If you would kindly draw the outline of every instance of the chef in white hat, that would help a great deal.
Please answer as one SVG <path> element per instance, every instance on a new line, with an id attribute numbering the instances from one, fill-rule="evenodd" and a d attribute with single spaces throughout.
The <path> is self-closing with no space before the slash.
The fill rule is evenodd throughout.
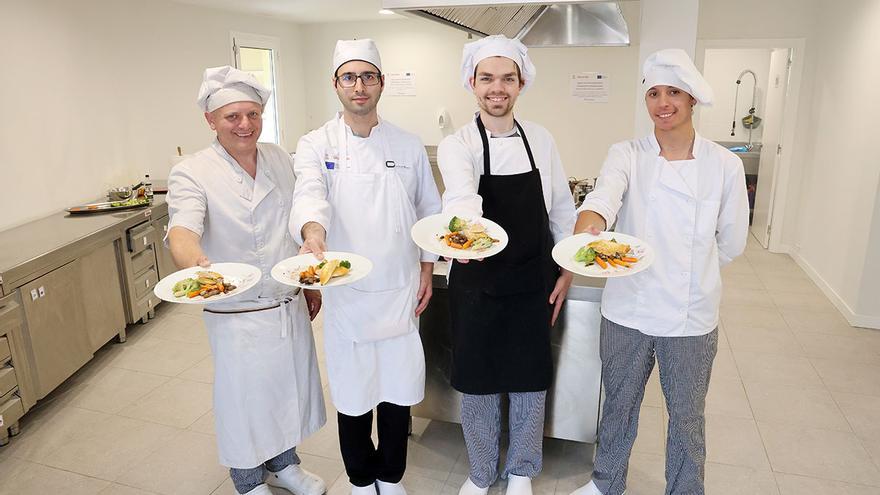
<path id="1" fill-rule="evenodd" d="M 531 495 L 531 480 L 541 472 L 546 391 L 551 384 L 553 372 L 550 333 L 573 277 L 570 272 L 560 271 L 550 256 L 554 244 L 570 234 L 575 218 L 575 210 L 560 156 L 550 132 L 538 124 L 514 118 L 514 103 L 535 79 L 536 71 L 522 43 L 497 34 L 464 46 L 461 77 L 464 87 L 474 93 L 479 110 L 473 120 L 439 143 L 438 163 L 446 188 L 443 195 L 443 212 L 469 219 L 484 217 L 501 225 L 509 235 L 509 244 L 501 253 L 479 262 L 452 262 L 449 277 L 450 317 L 453 343 L 452 386 L 462 393 L 461 418 L 470 467 L 469 478 L 460 489 L 460 495 L 485 495 L 498 476 L 502 396 L 509 397 L 510 439 L 504 471 L 508 495 Z"/>
<path id="2" fill-rule="evenodd" d="M 294 447 L 325 424 L 325 409 L 310 321 L 320 309 L 320 293 L 308 290 L 302 295 L 268 277 L 273 265 L 297 253 L 300 246 L 286 231 L 294 181 L 290 155 L 278 145 L 257 142 L 262 128 L 262 111 L 271 92 L 249 74 L 228 66 L 206 69 L 197 102 L 216 138 L 211 145 L 176 165 L 170 173 L 167 200 L 170 218 L 166 241 L 179 268 L 201 266 L 210 269 L 212 262 L 241 262 L 258 267 L 264 275 L 255 287 L 237 297 L 206 306 L 203 313 L 214 360 L 214 417 L 220 463 L 228 468 L 238 494 L 271 495 L 268 485 L 284 488 L 297 495 L 320 495 L 326 491 L 324 481 L 302 468 Z"/>
<path id="3" fill-rule="evenodd" d="M 324 344 L 331 397 L 338 412 L 339 438 L 342 456 L 353 494 L 405 495 L 401 480 L 405 471 L 410 408 L 424 397 L 425 363 L 418 328 L 418 315 L 425 309 L 432 294 L 433 255 L 420 251 L 410 238 L 410 229 L 418 219 L 440 212 L 440 200 L 425 149 L 419 138 L 380 118 L 376 109 L 385 83 L 378 49 L 372 40 L 339 40 L 334 51 L 330 82 L 344 109 L 320 128 L 299 139 L 294 166 L 297 180 L 289 231 L 302 245 L 302 252 L 313 252 L 321 259 L 325 250 L 351 252 L 370 258 L 374 269 L 359 282 L 324 290 Z M 371 439 L 374 408 L 377 416 L 378 446 Z"/>
<path id="4" fill-rule="evenodd" d="M 696 134 L 691 120 L 695 104 L 712 104 L 712 91 L 687 54 L 679 49 L 665 49 L 650 55 L 644 63 L 642 89 L 654 130 L 649 136 L 612 145 L 595 187 L 580 207 L 575 231 L 596 233 L 614 226 L 614 231 L 638 237 L 653 248 L 657 257 L 650 267 L 632 276 L 607 279 L 603 294 L 600 348 L 605 399 L 599 430 L 599 440 L 591 482 L 576 491 L 576 495 L 621 495 L 625 489 L 629 457 L 637 432 L 640 407 L 647 382 L 656 360 L 669 414 L 668 437 L 666 445 L 666 493 L 704 494 L 705 432 L 704 408 L 712 366 L 717 347 L 721 283 L 720 268 L 744 252 L 748 232 L 749 208 L 742 162 L 734 153 Z"/>

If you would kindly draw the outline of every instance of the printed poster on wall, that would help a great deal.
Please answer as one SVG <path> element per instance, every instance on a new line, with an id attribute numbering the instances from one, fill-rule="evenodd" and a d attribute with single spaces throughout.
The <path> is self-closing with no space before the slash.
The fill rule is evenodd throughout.
<path id="1" fill-rule="evenodd" d="M 571 75 L 570 84 L 572 97 L 579 99 L 586 102 L 597 103 L 607 103 L 610 91 L 609 86 L 610 81 L 607 75 L 597 72 L 583 72 Z"/>
<path id="2" fill-rule="evenodd" d="M 416 81 L 414 72 L 399 72 L 395 73 L 385 73 L 385 88 L 383 92 L 383 96 L 416 96 Z"/>

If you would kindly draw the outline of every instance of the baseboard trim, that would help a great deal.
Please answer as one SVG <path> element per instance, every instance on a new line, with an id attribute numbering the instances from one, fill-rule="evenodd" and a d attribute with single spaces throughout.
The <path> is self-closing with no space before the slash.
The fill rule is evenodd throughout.
<path id="1" fill-rule="evenodd" d="M 819 288 L 823 293 L 840 312 L 851 326 L 875 329 L 880 329 L 880 317 L 859 314 L 853 311 L 849 306 L 819 274 L 798 252 L 792 250 L 788 252 L 792 258 L 804 271 L 808 276 Z"/>

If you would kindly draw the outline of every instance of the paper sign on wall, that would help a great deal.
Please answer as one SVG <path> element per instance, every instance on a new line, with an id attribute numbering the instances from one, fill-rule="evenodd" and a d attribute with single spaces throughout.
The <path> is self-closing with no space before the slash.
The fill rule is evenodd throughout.
<path id="1" fill-rule="evenodd" d="M 596 72 L 583 72 L 571 75 L 570 83 L 572 96 L 586 102 L 607 103 L 609 95 L 609 79 L 607 75 Z"/>
<path id="2" fill-rule="evenodd" d="M 416 96 L 416 84 L 414 72 L 401 72 L 397 73 L 385 73 L 385 88 L 383 92 L 383 96 Z"/>

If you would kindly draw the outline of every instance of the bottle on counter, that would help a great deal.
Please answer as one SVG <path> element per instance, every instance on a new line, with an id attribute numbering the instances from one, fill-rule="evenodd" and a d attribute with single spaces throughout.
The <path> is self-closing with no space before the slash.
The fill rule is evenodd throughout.
<path id="1" fill-rule="evenodd" d="M 151 201 L 153 200 L 153 191 L 151 179 L 149 174 L 145 174 L 144 183 L 143 181 L 144 190 L 144 194 L 147 199 Z"/>

